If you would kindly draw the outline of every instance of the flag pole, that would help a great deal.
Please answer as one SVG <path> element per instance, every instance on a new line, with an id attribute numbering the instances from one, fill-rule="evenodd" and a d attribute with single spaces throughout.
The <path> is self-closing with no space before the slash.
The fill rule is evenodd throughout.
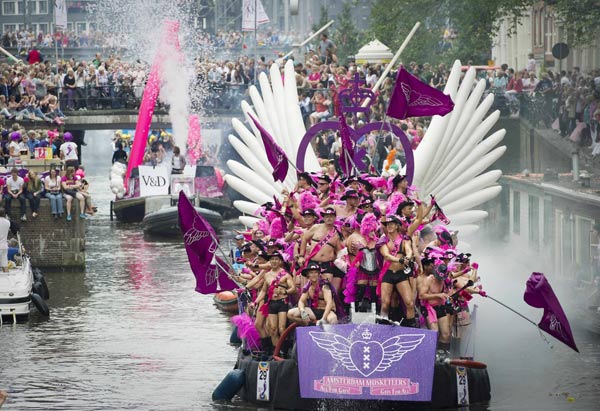
<path id="1" fill-rule="evenodd" d="M 535 326 L 537 328 L 539 328 L 539 325 L 524 315 L 518 312 L 517 311 L 498 300 L 487 294 L 483 297 L 488 298 L 516 314 L 525 320 L 529 322 Z"/>
<path id="2" fill-rule="evenodd" d="M 411 39 L 420 25 L 420 22 L 416 22 L 413 27 L 396 53 L 388 64 L 376 83 L 371 90 L 375 94 L 397 61 Z M 361 107 L 366 107 L 370 102 L 370 98 L 366 98 Z"/>

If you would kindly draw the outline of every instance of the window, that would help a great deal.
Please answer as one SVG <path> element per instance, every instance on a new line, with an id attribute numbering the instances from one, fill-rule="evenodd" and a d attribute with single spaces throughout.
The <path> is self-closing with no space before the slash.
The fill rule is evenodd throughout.
<path id="1" fill-rule="evenodd" d="M 562 220 L 563 224 L 562 255 L 562 272 L 564 276 L 571 277 L 574 275 L 572 261 L 573 263 L 573 240 L 572 217 L 569 215 L 565 215 Z"/>
<path id="2" fill-rule="evenodd" d="M 516 191 L 513 191 L 513 233 L 519 235 L 520 233 L 520 192 Z"/>
<path id="3" fill-rule="evenodd" d="M 47 0 L 30 0 L 28 3 L 29 9 L 29 13 L 32 15 L 37 15 L 48 14 L 48 4 Z"/>
<path id="4" fill-rule="evenodd" d="M 529 244 L 532 249 L 537 249 L 539 245 L 539 201 L 538 197 L 529 194 L 528 199 L 529 207 L 528 211 Z"/>
<path id="5" fill-rule="evenodd" d="M 14 24 L 4 24 L 3 27 L 3 31 L 4 33 L 9 32 L 13 33 L 17 30 L 17 26 Z"/>
<path id="6" fill-rule="evenodd" d="M 76 32 L 77 34 L 81 34 L 86 31 L 87 27 L 87 23 L 83 22 L 77 22 L 76 25 Z"/>
<path id="7" fill-rule="evenodd" d="M 13 15 L 17 14 L 16 12 L 17 8 L 16 3 L 15 1 L 4 1 L 2 4 L 2 9 L 3 15 Z"/>
<path id="8" fill-rule="evenodd" d="M 592 254 L 591 249 L 592 245 L 591 237 L 593 224 L 592 220 L 582 217 L 577 216 L 575 220 L 575 227 L 576 231 L 575 242 L 576 240 L 575 249 L 575 257 L 578 279 L 591 280 L 592 276 Z"/>
<path id="9" fill-rule="evenodd" d="M 544 245 L 551 245 L 554 241 L 554 225 L 553 216 L 554 218 L 553 209 L 553 204 L 551 199 L 544 199 L 544 209 L 543 216 L 544 214 L 543 225 L 543 232 L 544 230 L 543 239 Z"/>

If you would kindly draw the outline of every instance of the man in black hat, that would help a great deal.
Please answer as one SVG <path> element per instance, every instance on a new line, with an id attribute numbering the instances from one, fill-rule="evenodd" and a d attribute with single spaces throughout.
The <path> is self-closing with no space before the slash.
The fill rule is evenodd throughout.
<path id="1" fill-rule="evenodd" d="M 324 207 L 328 205 L 332 199 L 330 189 L 331 179 L 328 175 L 324 174 L 317 177 L 317 187 L 318 197 L 321 202 L 319 206 Z"/>
<path id="2" fill-rule="evenodd" d="M 345 206 L 339 205 L 334 206 L 336 210 L 337 217 L 345 219 L 357 213 L 360 202 L 360 196 L 358 192 L 354 189 L 348 188 L 340 199 L 346 202 Z"/>
<path id="3" fill-rule="evenodd" d="M 380 253 L 384 258 L 384 264 L 382 269 L 387 269 L 380 283 L 381 311 L 380 323 L 389 324 L 389 310 L 393 291 L 396 290 L 402 299 L 405 308 L 405 312 L 403 326 L 416 327 L 414 298 L 412 288 L 410 284 L 410 260 L 406 257 L 412 255 L 411 245 L 409 240 L 404 240 L 399 230 L 402 223 L 398 217 L 394 215 L 389 215 L 382 223 L 385 225 L 387 233 L 382 238 L 384 242 L 380 249 Z"/>
<path id="4" fill-rule="evenodd" d="M 284 268 L 284 260 L 283 255 L 277 251 L 268 255 L 271 269 L 264 274 L 264 283 L 255 301 L 256 304 L 266 298 L 266 301 L 260 309 L 262 315 L 267 317 L 266 326 L 270 337 L 262 338 L 261 345 L 264 351 L 270 351 L 277 343 L 281 334 L 285 330 L 289 305 L 288 295 L 296 294 L 296 286 L 292 277 Z"/>
<path id="5" fill-rule="evenodd" d="M 333 280 L 334 266 L 333 262 L 342 246 L 342 238 L 341 234 L 334 225 L 336 218 L 336 210 L 332 207 L 327 207 L 321 214 L 323 218 L 323 224 L 316 224 L 303 235 L 299 253 L 298 263 L 299 267 L 304 268 L 308 262 L 316 262 L 321 266 L 323 277 L 329 281 Z M 309 253 L 307 246 L 310 242 L 316 242 Z"/>
<path id="6" fill-rule="evenodd" d="M 432 268 L 430 274 L 425 277 L 422 281 L 419 281 L 418 293 L 418 297 L 422 302 L 423 308 L 426 313 L 426 322 L 429 329 L 438 331 L 438 347 L 442 350 L 449 352 L 450 347 L 451 327 L 449 319 L 448 310 L 449 295 L 451 291 L 446 284 L 446 280 L 448 273 L 446 264 L 439 264 L 435 266 L 431 263 Z"/>
<path id="7" fill-rule="evenodd" d="M 301 193 L 306 190 L 310 191 L 314 191 L 314 187 L 315 183 L 311 176 L 308 172 L 301 172 L 300 174 L 299 172 L 297 177 L 298 179 L 296 187 L 294 191 L 297 193 Z"/>
<path id="8" fill-rule="evenodd" d="M 330 284 L 320 277 L 321 269 L 318 263 L 312 262 L 302 271 L 302 275 L 308 279 L 298 303 L 298 307 L 290 309 L 287 315 L 289 320 L 303 325 L 307 325 L 311 322 L 320 322 L 330 324 L 337 324 L 338 320 L 336 313 L 336 307 L 335 302 Z"/>

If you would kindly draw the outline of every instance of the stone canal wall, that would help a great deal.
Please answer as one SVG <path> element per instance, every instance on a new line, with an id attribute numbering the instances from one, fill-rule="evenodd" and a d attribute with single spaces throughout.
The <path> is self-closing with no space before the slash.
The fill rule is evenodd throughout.
<path id="1" fill-rule="evenodd" d="M 86 221 L 79 218 L 79 205 L 77 201 L 73 201 L 72 215 L 73 221 L 66 222 L 66 215 L 59 219 L 54 219 L 51 213 L 50 203 L 48 199 L 42 198 L 37 218 L 32 218 L 29 203 L 27 201 L 27 221 L 20 221 L 19 208 L 19 202 L 13 200 L 11 206 L 11 215 L 21 226 L 20 233 L 22 242 L 31 258 L 32 266 L 40 268 L 71 270 L 83 270 L 85 266 L 85 231 Z"/>

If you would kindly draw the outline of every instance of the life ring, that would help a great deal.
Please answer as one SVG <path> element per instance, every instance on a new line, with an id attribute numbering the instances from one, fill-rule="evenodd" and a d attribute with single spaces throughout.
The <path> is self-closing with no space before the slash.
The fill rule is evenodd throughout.
<path id="1" fill-rule="evenodd" d="M 477 369 L 486 369 L 487 365 L 484 363 L 472 360 L 464 359 L 450 359 L 449 364 L 454 366 L 470 368 Z"/>
<path id="2" fill-rule="evenodd" d="M 50 313 L 50 311 L 47 305 L 43 299 L 40 295 L 35 293 L 31 293 L 31 299 L 33 303 L 38 310 L 41 314 L 47 317 L 49 317 Z"/>
<path id="3" fill-rule="evenodd" d="M 237 294 L 233 292 L 229 291 L 222 291 L 214 296 L 213 300 L 218 307 L 227 312 L 238 312 L 238 305 Z"/>
<path id="4" fill-rule="evenodd" d="M 36 280 L 32 286 L 33 292 L 41 296 L 44 300 L 48 300 L 50 296 L 49 294 L 49 290 L 46 282 L 43 276 L 40 275 Z"/>

